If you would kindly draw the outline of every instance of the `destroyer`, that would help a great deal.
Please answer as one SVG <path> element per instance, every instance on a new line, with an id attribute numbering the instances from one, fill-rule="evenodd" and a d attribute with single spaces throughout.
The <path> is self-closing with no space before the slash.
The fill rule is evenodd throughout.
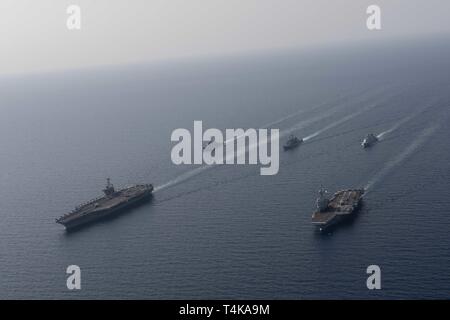
<path id="1" fill-rule="evenodd" d="M 64 225 L 66 229 L 72 229 L 86 224 L 112 215 L 116 213 L 122 212 L 151 198 L 153 189 L 152 184 L 140 184 L 117 190 L 113 187 L 108 177 L 106 186 L 103 190 L 105 195 L 103 197 L 99 197 L 77 207 L 69 213 L 62 216 L 56 220 L 56 223 Z"/>
<path id="2" fill-rule="evenodd" d="M 371 133 L 369 134 L 368 134 L 361 144 L 363 148 L 371 147 L 374 144 L 379 141 L 378 137 Z"/>
<path id="3" fill-rule="evenodd" d="M 312 214 L 312 224 L 317 226 L 321 231 L 332 226 L 346 218 L 352 216 L 360 206 L 364 192 L 364 189 L 352 189 L 337 191 L 329 200 L 326 195 L 327 191 L 322 188 L 319 191 L 319 196 L 316 201 L 317 211 Z"/>
<path id="4" fill-rule="evenodd" d="M 290 135 L 285 145 L 283 145 L 283 147 L 285 151 L 288 150 L 293 149 L 297 147 L 301 144 L 303 143 L 303 139 L 298 139 L 296 136 L 292 135 Z"/>

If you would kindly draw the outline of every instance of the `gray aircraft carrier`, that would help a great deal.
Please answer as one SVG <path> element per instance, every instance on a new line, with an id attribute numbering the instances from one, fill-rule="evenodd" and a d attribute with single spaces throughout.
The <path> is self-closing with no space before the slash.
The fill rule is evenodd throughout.
<path id="1" fill-rule="evenodd" d="M 345 219 L 350 217 L 357 212 L 361 204 L 363 193 L 364 195 L 364 189 L 350 189 L 338 191 L 329 200 L 326 195 L 327 191 L 322 188 L 319 191 L 319 196 L 317 199 L 317 211 L 312 214 L 312 224 L 316 226 L 321 230 L 324 230 L 335 225 Z"/>
<path id="2" fill-rule="evenodd" d="M 152 197 L 153 187 L 151 184 L 146 184 L 134 185 L 123 189 L 115 190 L 108 177 L 106 186 L 103 190 L 105 196 L 91 200 L 77 207 L 72 211 L 56 219 L 56 223 L 62 224 L 67 229 L 73 229 L 100 219 L 108 217 L 119 212 L 123 212 L 132 207 L 138 205 Z"/>

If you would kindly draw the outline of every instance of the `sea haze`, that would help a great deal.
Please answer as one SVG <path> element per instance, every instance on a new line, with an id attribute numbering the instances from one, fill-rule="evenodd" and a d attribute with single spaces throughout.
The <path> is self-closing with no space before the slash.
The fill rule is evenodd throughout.
<path id="1" fill-rule="evenodd" d="M 450 147 L 450 58 L 450 39 L 437 38 L 413 41 L 261 54 L 214 59 L 0 78 L 0 298 L 80 298 L 221 299 L 236 298 L 273 299 L 338 298 L 449 298 L 450 231 Z M 204 168 L 172 165 L 170 134 L 177 128 L 193 129 L 193 120 L 202 120 L 205 128 L 280 128 L 283 144 L 290 133 L 309 139 L 297 149 L 280 153 L 280 172 L 274 176 L 260 176 L 258 166 L 221 166 Z M 100 222 L 74 233 L 67 233 L 54 220 L 78 204 L 100 195 L 107 176 L 117 186 L 138 183 L 153 183 L 157 189 L 152 202 L 111 220 Z M 317 191 L 321 184 L 331 192 L 344 188 L 368 187 L 362 209 L 354 221 L 326 234 L 318 233 L 310 224 Z M 382 272 L 382 291 L 369 291 L 366 287 L 366 267 L 373 264 L 380 265 Z M 65 269 L 72 264 L 80 265 L 82 272 L 82 290 L 67 291 Z M 366 151 L 359 143 L 369 131 L 380 136 L 381 142 Z"/>

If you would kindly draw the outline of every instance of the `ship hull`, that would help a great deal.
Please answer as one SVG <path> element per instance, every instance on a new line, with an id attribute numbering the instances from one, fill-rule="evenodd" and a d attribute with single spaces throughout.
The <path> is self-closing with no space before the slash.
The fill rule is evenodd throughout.
<path id="1" fill-rule="evenodd" d="M 375 140 L 369 140 L 371 141 L 365 140 L 361 143 L 361 145 L 364 149 L 369 148 L 376 144 L 376 143 L 380 141 L 377 139 L 373 139 Z"/>
<path id="2" fill-rule="evenodd" d="M 63 225 L 67 231 L 72 231 L 88 225 L 101 220 L 105 220 L 116 216 L 132 209 L 146 202 L 150 201 L 153 193 L 149 192 L 142 195 L 129 200 L 129 201 L 121 203 L 114 207 L 102 210 L 99 210 L 68 221 L 58 222 Z"/>
<path id="3" fill-rule="evenodd" d="M 317 227 L 318 230 L 323 231 L 329 230 L 337 225 L 354 218 L 362 205 L 362 197 L 364 193 L 364 189 L 355 189 L 353 190 L 345 190 L 337 192 L 330 201 L 327 209 L 321 212 L 314 212 L 312 216 L 312 224 Z"/>
<path id="4" fill-rule="evenodd" d="M 285 151 L 289 150 L 294 149 L 301 145 L 303 141 L 300 141 L 292 145 L 284 145 L 283 147 L 284 151 Z"/>

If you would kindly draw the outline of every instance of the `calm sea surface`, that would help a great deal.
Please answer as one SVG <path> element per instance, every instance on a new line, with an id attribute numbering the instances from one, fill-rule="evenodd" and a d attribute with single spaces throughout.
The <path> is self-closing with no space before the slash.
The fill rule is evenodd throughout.
<path id="1" fill-rule="evenodd" d="M 175 63 L 0 78 L 0 298 L 176 298 L 252 298 L 259 299 L 352 298 L 450 298 L 450 160 L 450 48 L 448 39 L 435 39 L 417 43 L 409 42 L 348 48 L 324 48 L 315 52 L 288 52 Z M 313 136 L 296 150 L 280 153 L 280 172 L 274 176 L 259 176 L 259 166 L 222 166 L 200 169 L 196 166 L 175 166 L 170 159 L 172 131 L 177 128 L 193 129 L 193 120 L 203 120 L 204 128 L 279 128 L 284 142 L 289 131 L 300 137 Z M 53 220 L 80 203 L 100 195 L 107 176 L 118 186 L 137 183 L 153 183 L 157 188 L 152 202 L 111 220 L 100 222 L 74 233 L 67 233 Z M 317 190 L 321 184 L 332 193 L 342 188 L 368 187 L 363 208 L 353 222 L 326 234 L 320 234 L 309 224 Z M 67 291 L 65 269 L 70 264 L 80 265 L 82 272 L 82 290 L 75 292 Z M 382 291 L 369 291 L 366 287 L 366 267 L 372 264 L 380 265 L 382 272 Z M 368 132 L 383 134 L 380 143 L 367 151 L 359 143 Z"/>

